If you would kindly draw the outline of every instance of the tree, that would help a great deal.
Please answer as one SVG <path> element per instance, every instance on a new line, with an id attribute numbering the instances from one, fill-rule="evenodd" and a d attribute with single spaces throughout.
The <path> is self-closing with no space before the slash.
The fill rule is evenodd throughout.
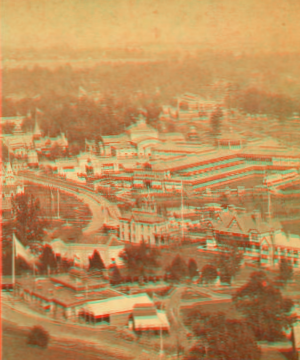
<path id="1" fill-rule="evenodd" d="M 12 202 L 13 212 L 15 216 L 16 235 L 23 245 L 28 245 L 30 246 L 33 241 L 41 241 L 44 233 L 43 229 L 46 223 L 42 216 L 42 214 L 39 199 L 34 197 L 33 195 L 25 194 L 19 194 L 12 198 Z"/>
<path id="2" fill-rule="evenodd" d="M 194 278 L 194 277 L 198 276 L 198 267 L 196 261 L 192 258 L 191 258 L 188 263 L 188 271 L 190 278 Z"/>
<path id="3" fill-rule="evenodd" d="M 105 269 L 105 266 L 101 257 L 98 251 L 96 250 L 94 250 L 93 254 L 90 258 L 89 256 L 89 261 L 90 265 L 89 266 L 89 270 L 101 270 Z"/>
<path id="4" fill-rule="evenodd" d="M 7 122 L 2 125 L 2 130 L 3 134 L 13 134 L 13 131 L 15 127 L 15 124 L 11 122 Z"/>
<path id="5" fill-rule="evenodd" d="M 69 259 L 64 257 L 64 258 L 61 259 L 61 271 L 64 272 L 68 272 L 70 268 L 74 266 L 74 259 Z"/>
<path id="6" fill-rule="evenodd" d="M 179 281 L 182 279 L 186 278 L 186 277 L 188 273 L 188 268 L 183 258 L 178 254 L 173 260 L 171 264 L 167 269 L 167 271 L 169 274 L 170 279 L 175 281 Z"/>
<path id="7" fill-rule="evenodd" d="M 183 360 L 192 360 L 205 359 L 206 355 L 206 351 L 204 346 L 199 342 L 200 343 L 196 343 L 193 347 L 189 349 L 188 354 L 186 354 L 183 358 Z"/>
<path id="8" fill-rule="evenodd" d="M 41 254 L 39 259 L 40 261 L 40 267 L 42 271 L 42 272 L 46 273 L 51 269 L 52 271 L 57 268 L 57 262 L 56 257 L 50 245 L 48 245 L 48 244 L 44 246 L 42 254 Z"/>
<path id="9" fill-rule="evenodd" d="M 228 197 L 224 191 L 220 197 L 220 199 L 219 199 L 222 204 L 222 207 L 226 209 L 228 207 L 229 201 Z"/>
<path id="10" fill-rule="evenodd" d="M 283 258 L 280 260 L 279 269 L 279 279 L 285 284 L 290 280 L 292 279 L 293 275 L 293 267 L 289 260 L 285 258 Z"/>
<path id="11" fill-rule="evenodd" d="M 247 284 L 237 291 L 233 296 L 233 300 L 238 310 L 240 310 L 246 319 L 249 326 L 253 331 L 257 339 L 257 340 L 276 341 L 282 339 L 284 336 L 283 331 L 290 328 L 294 322 L 295 318 L 291 311 L 294 305 L 292 300 L 283 297 L 280 290 L 276 288 L 272 282 L 268 278 L 264 272 L 260 271 L 258 272 L 253 272 Z"/>
<path id="12" fill-rule="evenodd" d="M 239 272 L 243 258 L 243 254 L 242 252 L 238 250 L 237 246 L 232 246 L 227 244 L 225 247 L 226 253 L 220 255 L 217 264 L 218 262 L 218 269 L 219 267 L 221 281 L 226 283 L 231 284 L 232 278 Z"/>
<path id="13" fill-rule="evenodd" d="M 191 349 L 192 354 L 198 355 L 198 359 L 206 359 L 215 360 L 219 359 L 228 360 L 234 359 L 253 360 L 260 360 L 260 350 L 257 345 L 255 337 L 252 331 L 248 326 L 246 322 L 234 319 L 227 319 L 224 313 L 219 312 L 211 314 L 207 313 L 199 314 L 193 325 L 193 331 L 196 336 L 202 340 Z M 196 359 L 196 357 L 192 357 L 191 359 Z"/>
<path id="14" fill-rule="evenodd" d="M 131 245 L 126 246 L 124 250 L 120 255 L 120 256 L 124 261 L 126 267 L 130 276 L 133 277 L 138 277 L 150 275 L 155 273 L 160 267 L 159 256 L 160 258 L 160 252 L 156 249 L 152 248 L 144 243 L 135 246 Z"/>
<path id="15" fill-rule="evenodd" d="M 202 282 L 207 284 L 212 283 L 216 280 L 218 276 L 218 272 L 216 267 L 213 265 L 207 264 L 202 268 L 201 277 Z"/>
<path id="16" fill-rule="evenodd" d="M 117 265 L 114 265 L 111 270 L 111 272 L 110 281 L 112 285 L 117 285 L 121 283 L 122 281 L 122 277 L 118 268 Z"/>
<path id="17" fill-rule="evenodd" d="M 42 326 L 36 325 L 31 328 L 28 336 L 28 340 L 27 343 L 31 345 L 35 345 L 44 348 L 46 348 L 50 339 L 49 334 Z"/>
<path id="18" fill-rule="evenodd" d="M 58 158 L 63 157 L 65 154 L 61 147 L 56 143 L 51 147 L 50 152 L 50 158 L 54 160 Z"/>

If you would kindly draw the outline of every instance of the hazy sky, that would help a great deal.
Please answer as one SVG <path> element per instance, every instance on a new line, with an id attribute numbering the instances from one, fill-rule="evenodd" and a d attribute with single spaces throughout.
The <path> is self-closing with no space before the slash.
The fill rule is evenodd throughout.
<path id="1" fill-rule="evenodd" d="M 205 47 L 240 50 L 259 49 L 284 51 L 295 50 L 300 50 L 300 0 L 2 0 L 1 19 L 1 41 L 3 46 L 36 48 L 68 45 L 75 48 L 87 48 L 111 45 L 118 46 L 131 42 L 140 44 L 151 42 L 163 43 L 167 42 L 174 43 L 197 42 Z"/>

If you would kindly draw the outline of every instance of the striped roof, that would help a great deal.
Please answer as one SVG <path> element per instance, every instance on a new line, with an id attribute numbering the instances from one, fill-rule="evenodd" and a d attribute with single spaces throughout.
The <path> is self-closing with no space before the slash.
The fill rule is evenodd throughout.
<path id="1" fill-rule="evenodd" d="M 153 303 L 149 296 L 145 293 L 133 295 L 125 295 L 114 298 L 105 299 L 105 300 L 96 301 L 88 302 L 86 308 L 87 311 L 92 313 L 96 317 L 103 316 L 111 314 L 116 314 L 121 313 L 132 312 L 136 304 L 142 304 L 146 305 L 153 306 Z"/>

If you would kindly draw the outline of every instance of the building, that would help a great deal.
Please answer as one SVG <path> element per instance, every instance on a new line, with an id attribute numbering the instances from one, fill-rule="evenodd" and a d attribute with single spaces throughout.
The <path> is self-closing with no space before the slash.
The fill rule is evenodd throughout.
<path id="1" fill-rule="evenodd" d="M 75 267 L 70 270 L 68 274 L 57 275 L 37 278 L 29 277 L 16 280 L 16 296 L 23 300 L 36 311 L 46 314 L 50 317 L 59 320 L 82 323 L 87 323 L 94 326 L 104 324 L 110 324 L 116 326 L 132 326 L 132 321 L 134 321 L 134 310 L 136 322 L 139 320 L 136 311 L 137 307 L 144 306 L 155 310 L 153 302 L 146 293 L 131 295 L 124 294 L 114 289 L 110 288 L 106 280 L 97 274 L 92 274 Z M 156 326 L 168 330 L 168 323 L 164 312 L 158 312 L 156 316 Z M 153 327 L 153 316 L 148 320 L 143 318 L 143 330 Z"/>
<path id="2" fill-rule="evenodd" d="M 59 147 L 64 153 L 68 148 L 68 141 L 64 133 L 61 133 L 61 134 L 55 137 L 43 136 L 45 137 L 37 136 L 35 134 L 33 141 L 35 150 L 39 153 L 46 154 L 44 155 L 49 155 L 51 151 L 52 148 L 56 146 Z"/>
<path id="3" fill-rule="evenodd" d="M 2 203 L 1 207 L 2 207 L 1 211 L 11 211 L 12 209 L 12 198 L 18 194 L 20 194 L 24 193 L 24 185 L 21 181 L 16 178 L 11 166 L 10 162 L 5 163 L 7 164 L 2 164 Z"/>
<path id="4" fill-rule="evenodd" d="M 178 232 L 175 225 L 173 229 L 169 221 L 169 220 L 162 215 L 158 214 L 155 202 L 152 197 L 148 196 L 143 202 L 141 208 L 135 208 L 130 212 L 122 214 L 119 219 L 120 223 L 120 240 L 134 244 L 145 243 L 151 246 L 164 246 L 174 241 L 178 241 Z"/>
<path id="5" fill-rule="evenodd" d="M 73 259 L 76 257 L 80 262 L 83 267 L 89 267 L 89 259 L 93 254 L 96 249 L 99 253 L 105 266 L 108 267 L 115 261 L 118 266 L 122 266 L 124 261 L 120 258 L 120 254 L 124 248 L 124 244 L 120 242 L 117 235 L 113 233 L 109 233 L 105 234 L 102 234 L 97 234 L 88 238 L 84 239 L 79 242 L 70 242 L 66 243 L 60 239 L 55 239 L 47 243 L 51 246 L 51 247 L 56 255 L 60 255 L 62 258 Z"/>
<path id="6" fill-rule="evenodd" d="M 208 121 L 210 118 L 210 114 L 218 108 L 223 108 L 224 105 L 222 101 L 216 101 L 212 99 L 206 99 L 198 95 L 187 93 L 182 95 L 175 98 L 173 102 L 175 104 L 168 106 L 163 106 L 163 110 L 160 116 L 160 120 L 174 120 L 183 122 L 190 121 Z"/>
<path id="7" fill-rule="evenodd" d="M 1 118 L 1 125 L 8 124 L 6 123 L 17 125 L 22 125 L 25 118 L 25 116 L 16 115 L 18 116 L 2 117 Z"/>
<path id="8" fill-rule="evenodd" d="M 207 232 L 207 249 L 222 249 L 223 245 L 230 244 L 236 245 L 244 251 L 245 257 L 251 260 L 259 261 L 263 264 L 270 266 L 275 266 L 279 264 L 281 258 L 284 257 L 291 261 L 294 267 L 299 267 L 300 251 L 300 238 L 296 235 L 288 235 L 283 232 L 281 223 L 274 219 L 270 219 L 264 220 L 259 211 L 249 214 L 243 209 L 238 209 L 231 205 L 225 210 L 219 210 L 212 214 L 211 218 L 206 218 L 202 220 L 201 225 L 203 230 Z"/>
<path id="9" fill-rule="evenodd" d="M 14 173 L 14 174 L 18 174 L 20 171 L 24 171 L 24 170 L 28 169 L 28 164 L 27 159 L 20 158 L 16 158 L 12 160 L 12 169 Z"/>

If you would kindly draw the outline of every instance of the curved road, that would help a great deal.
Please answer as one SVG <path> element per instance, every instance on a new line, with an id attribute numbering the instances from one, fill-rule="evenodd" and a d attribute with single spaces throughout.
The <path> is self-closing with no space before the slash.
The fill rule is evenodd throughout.
<path id="1" fill-rule="evenodd" d="M 40 175 L 33 174 L 28 172 L 23 172 L 18 175 L 25 180 L 46 186 L 51 185 L 56 188 L 59 188 L 74 195 L 84 201 L 89 207 L 92 213 L 92 218 L 90 222 L 87 227 L 83 229 L 83 233 L 91 233 L 97 231 L 103 225 L 103 221 L 105 217 L 105 212 L 111 217 L 115 219 L 119 218 L 120 214 L 119 210 L 117 206 L 111 203 L 100 195 L 95 193 L 94 191 L 86 186 L 78 184 L 74 184 L 70 182 L 52 177 L 48 177 Z"/>
<path id="2" fill-rule="evenodd" d="M 220 294 L 216 293 L 211 289 L 203 287 L 199 288 L 199 286 L 190 284 L 192 285 L 181 286 L 176 288 L 165 301 L 163 305 L 166 311 L 168 317 L 172 322 L 170 330 L 170 335 L 173 339 L 174 344 L 179 343 L 185 350 L 190 349 L 191 345 L 190 341 L 187 336 L 188 330 L 182 322 L 180 318 L 180 306 L 182 294 L 188 289 L 192 289 L 197 292 L 208 295 L 210 296 L 212 301 L 216 300 L 220 301 L 220 299 L 226 300 L 231 299 L 231 295 Z M 198 298 L 193 302 L 199 303 Z"/>

